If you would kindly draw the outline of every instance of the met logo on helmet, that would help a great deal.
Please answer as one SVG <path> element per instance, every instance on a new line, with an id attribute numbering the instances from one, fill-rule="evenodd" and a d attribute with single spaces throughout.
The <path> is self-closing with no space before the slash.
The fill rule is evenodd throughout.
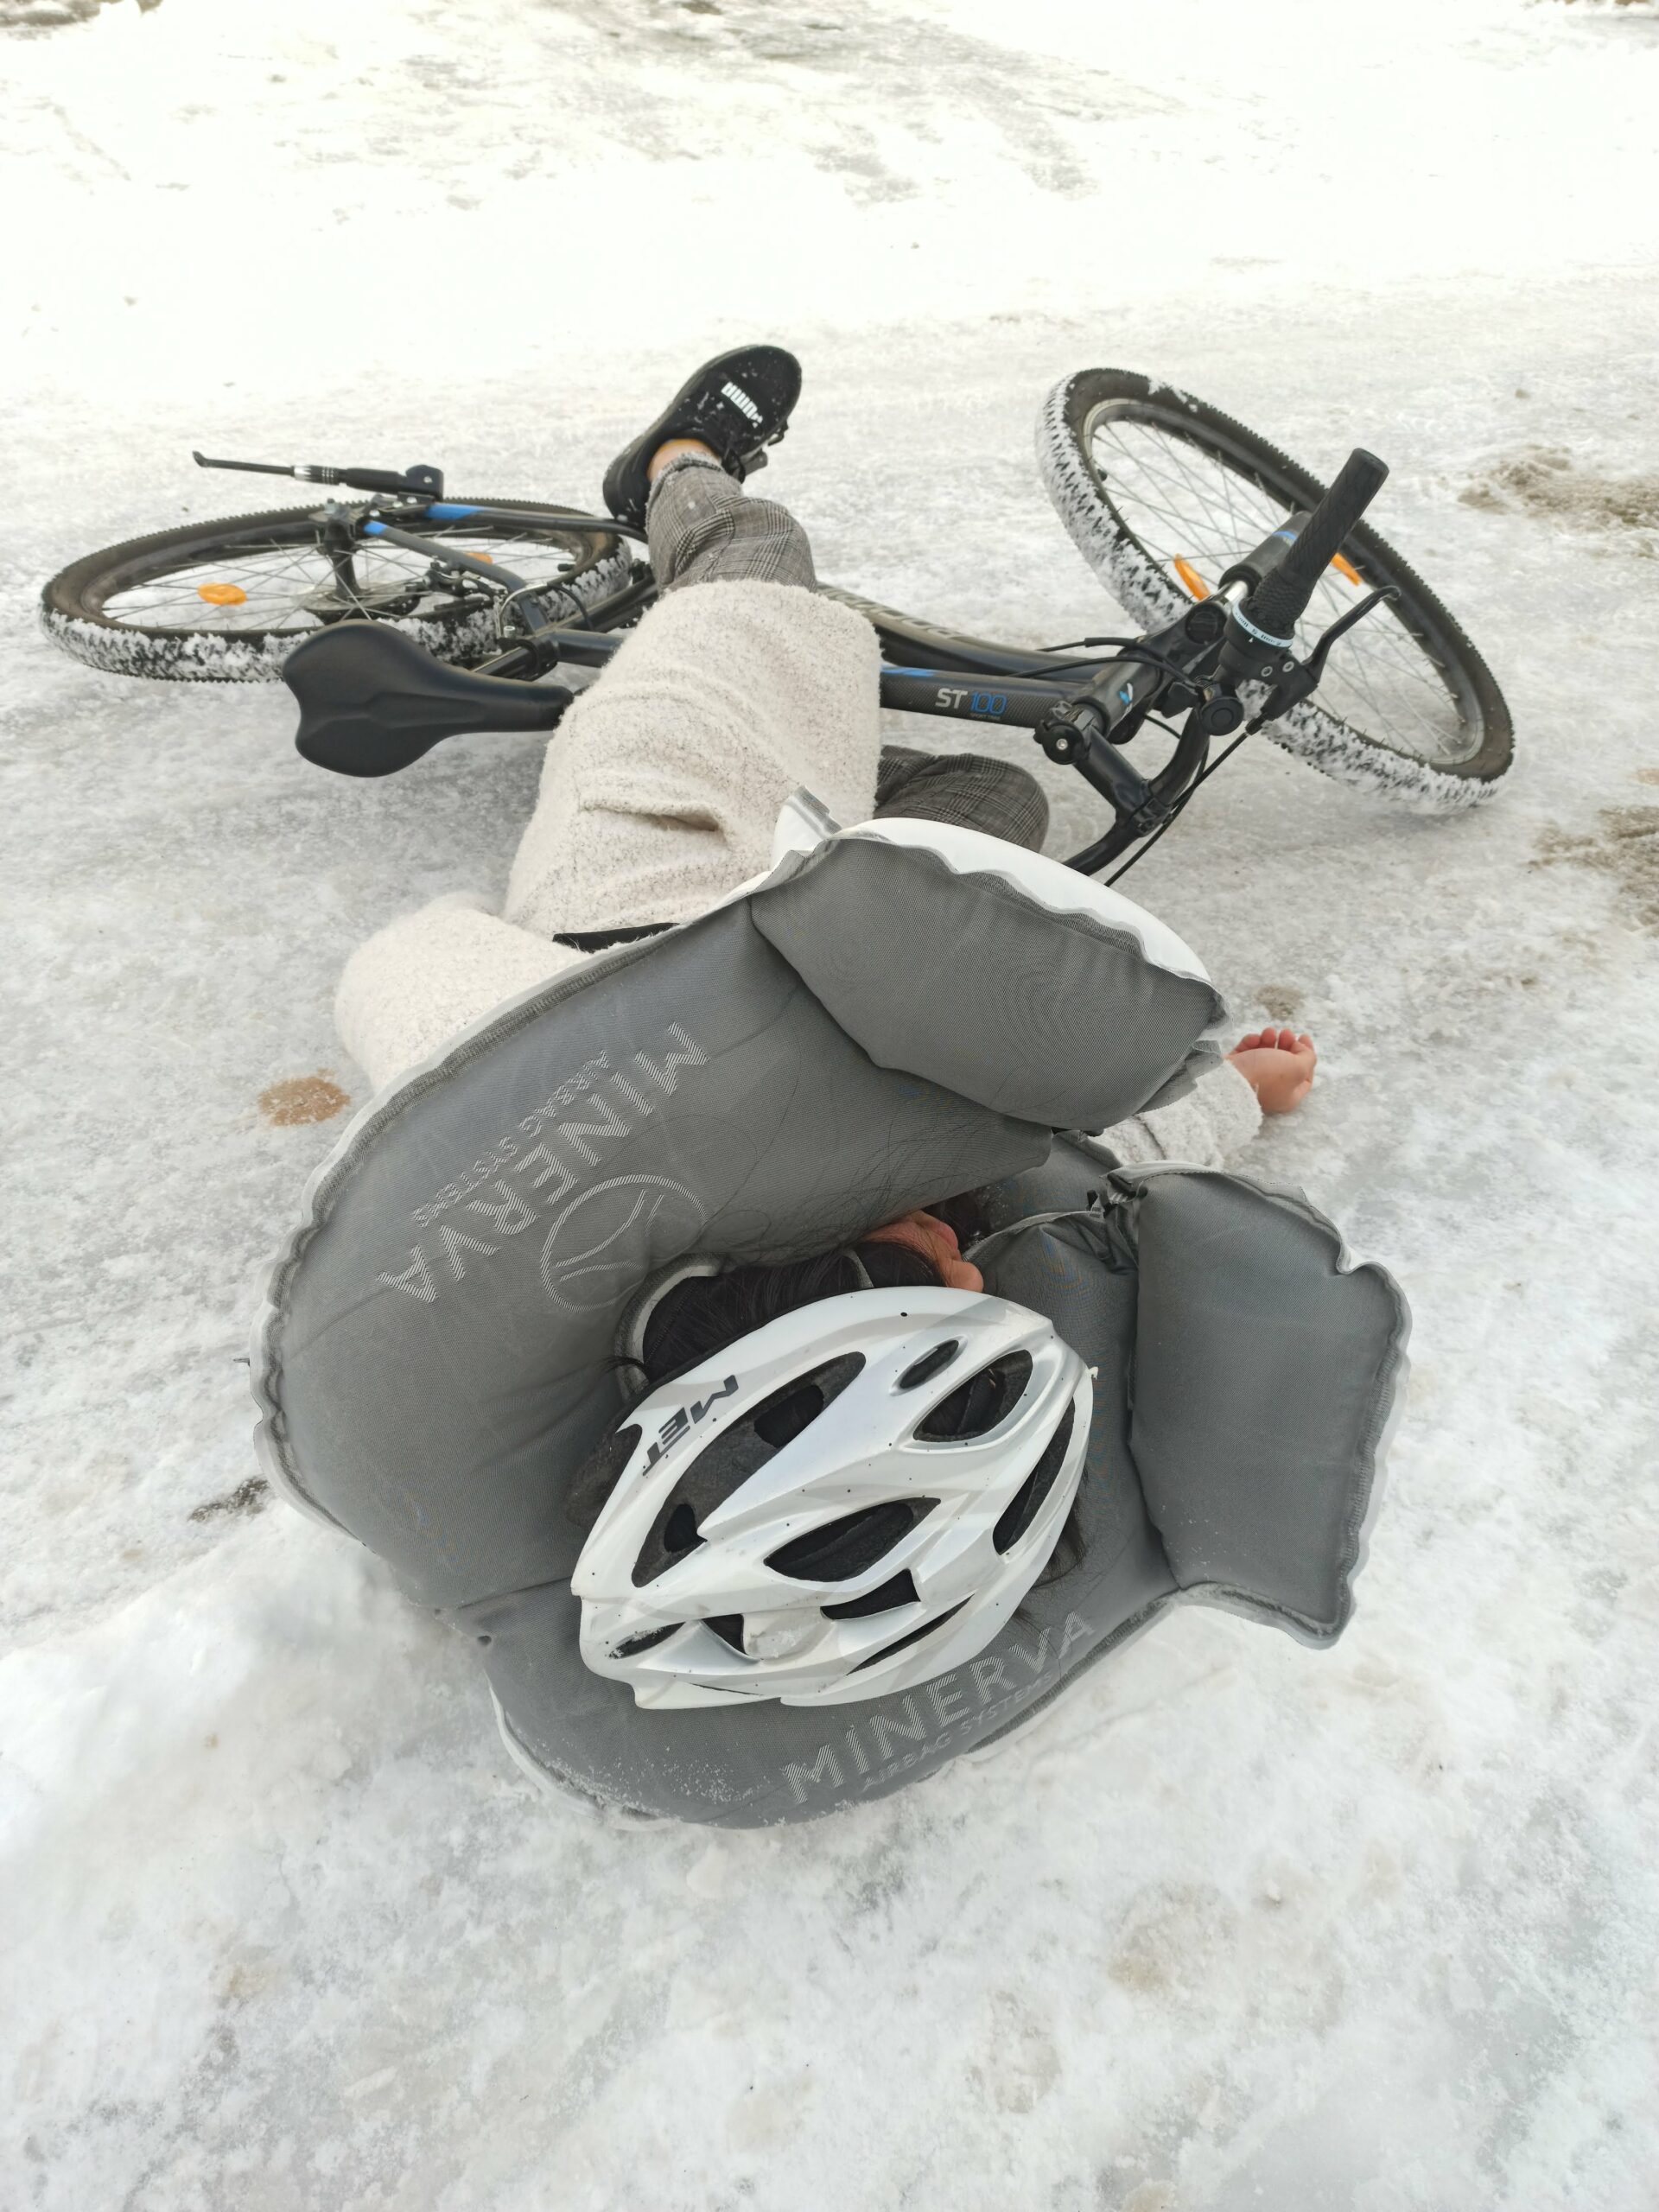
<path id="1" fill-rule="evenodd" d="M 656 1440 L 650 1447 L 640 1471 L 648 1474 L 664 1454 L 675 1446 L 694 1425 L 702 1421 L 716 1401 L 736 1393 L 739 1379 L 734 1375 L 729 1376 L 702 1402 L 693 1402 L 690 1407 L 678 1408 L 660 1428 Z"/>
<path id="2" fill-rule="evenodd" d="M 751 397 L 734 384 L 728 380 L 721 387 L 721 395 L 729 401 L 754 424 L 758 425 L 762 420 L 762 410 Z"/>

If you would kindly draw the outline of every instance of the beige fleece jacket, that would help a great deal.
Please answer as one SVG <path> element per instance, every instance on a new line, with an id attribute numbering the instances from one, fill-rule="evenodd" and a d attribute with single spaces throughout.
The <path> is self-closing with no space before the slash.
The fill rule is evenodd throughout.
<path id="1" fill-rule="evenodd" d="M 846 607 L 795 588 L 747 582 L 711 583 L 666 596 L 645 616 L 601 677 L 569 710 L 547 749 L 537 804 L 512 863 L 504 915 L 478 893 L 455 892 L 388 924 L 350 957 L 335 997 L 336 1024 L 346 1048 L 379 1090 L 503 1001 L 593 956 L 550 942 L 554 935 L 690 919 L 769 868 L 777 817 L 790 794 L 804 786 L 843 824 L 868 819 L 874 806 L 880 739 L 877 639 L 868 621 Z M 1237 1071 L 1224 1066 L 1178 1103 L 1102 1134 L 1132 1165 L 1166 1157 L 1216 1166 L 1253 1134 L 1261 1119 L 1253 1092 Z"/>

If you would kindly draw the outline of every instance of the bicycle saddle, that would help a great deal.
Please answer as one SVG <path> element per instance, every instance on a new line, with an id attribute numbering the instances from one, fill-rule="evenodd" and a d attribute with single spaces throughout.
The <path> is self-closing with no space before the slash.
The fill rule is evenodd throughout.
<path id="1" fill-rule="evenodd" d="M 556 725 L 575 695 L 563 686 L 526 684 L 468 672 L 441 661 L 411 639 L 380 623 L 353 620 L 321 632 L 294 648 L 281 672 L 302 709 L 296 747 L 306 760 L 334 772 L 354 777 L 382 777 L 404 769 L 448 736 L 468 733 L 549 730 Z"/>

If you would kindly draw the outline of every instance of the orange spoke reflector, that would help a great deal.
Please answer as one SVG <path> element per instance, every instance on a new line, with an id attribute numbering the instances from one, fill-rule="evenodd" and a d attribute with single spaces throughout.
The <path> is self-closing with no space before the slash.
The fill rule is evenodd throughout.
<path id="1" fill-rule="evenodd" d="M 247 594 L 243 588 L 232 582 L 210 582 L 197 586 L 199 598 L 210 604 L 219 606 L 238 606 L 246 603 Z"/>
<path id="2" fill-rule="evenodd" d="M 1192 597 L 1202 601 L 1211 595 L 1210 589 L 1192 564 L 1182 557 L 1176 556 L 1173 564 L 1179 578 Z"/>
<path id="3" fill-rule="evenodd" d="M 1362 580 L 1357 569 L 1342 554 L 1338 553 L 1332 556 L 1331 564 L 1351 583 L 1358 586 Z"/>

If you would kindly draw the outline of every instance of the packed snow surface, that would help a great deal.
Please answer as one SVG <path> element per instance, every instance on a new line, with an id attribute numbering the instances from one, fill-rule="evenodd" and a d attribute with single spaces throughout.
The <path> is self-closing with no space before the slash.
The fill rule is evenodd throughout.
<path id="1" fill-rule="evenodd" d="M 1478 0 L 1331 10 L 1306 0 L 457 0 L 118 2 L 54 29 L 49 5 L 3 10 L 6 845 L 6 1426 L 0 1679 L 1 2206 L 115 2212 L 517 2212 L 524 2207 L 1105 2212 L 1640 2212 L 1656 2194 L 1659 1574 L 1654 1493 L 1659 561 L 1658 8 Z M 918 613 L 1035 643 L 1109 626 L 1110 612 L 1039 495 L 1030 426 L 1053 378 L 1096 362 L 1151 370 L 1206 395 L 1322 469 L 1363 442 L 1394 465 L 1376 519 L 1453 603 L 1512 700 L 1520 766 L 1494 805 L 1444 822 L 1391 811 L 1254 744 L 1130 880 L 1206 957 L 1243 1026 L 1273 1016 L 1316 1033 L 1322 1080 L 1255 1163 L 1306 1187 L 1412 1298 L 1415 1383 L 1352 1630 L 1329 1656 L 1212 1612 L 1167 1620 L 996 1751 L 858 1814 L 762 1834 L 639 1826 L 537 1795 L 503 1754 L 470 1648 L 397 1596 L 374 1559 L 267 1499 L 252 1478 L 245 1343 L 264 1268 L 363 1083 L 331 1038 L 329 995 L 347 949 L 395 912 L 448 887 L 500 887 L 538 767 L 534 740 L 468 740 L 385 783 L 338 782 L 295 757 L 284 691 L 150 686 L 73 665 L 35 630 L 40 581 L 94 545 L 264 499 L 189 466 L 191 446 L 278 459 L 443 464 L 455 488 L 591 501 L 607 458 L 703 353 L 755 334 L 786 337 L 807 365 L 799 418 L 767 481 L 808 521 L 826 575 Z M 1065 852 L 1097 817 L 1046 766 Z"/>

